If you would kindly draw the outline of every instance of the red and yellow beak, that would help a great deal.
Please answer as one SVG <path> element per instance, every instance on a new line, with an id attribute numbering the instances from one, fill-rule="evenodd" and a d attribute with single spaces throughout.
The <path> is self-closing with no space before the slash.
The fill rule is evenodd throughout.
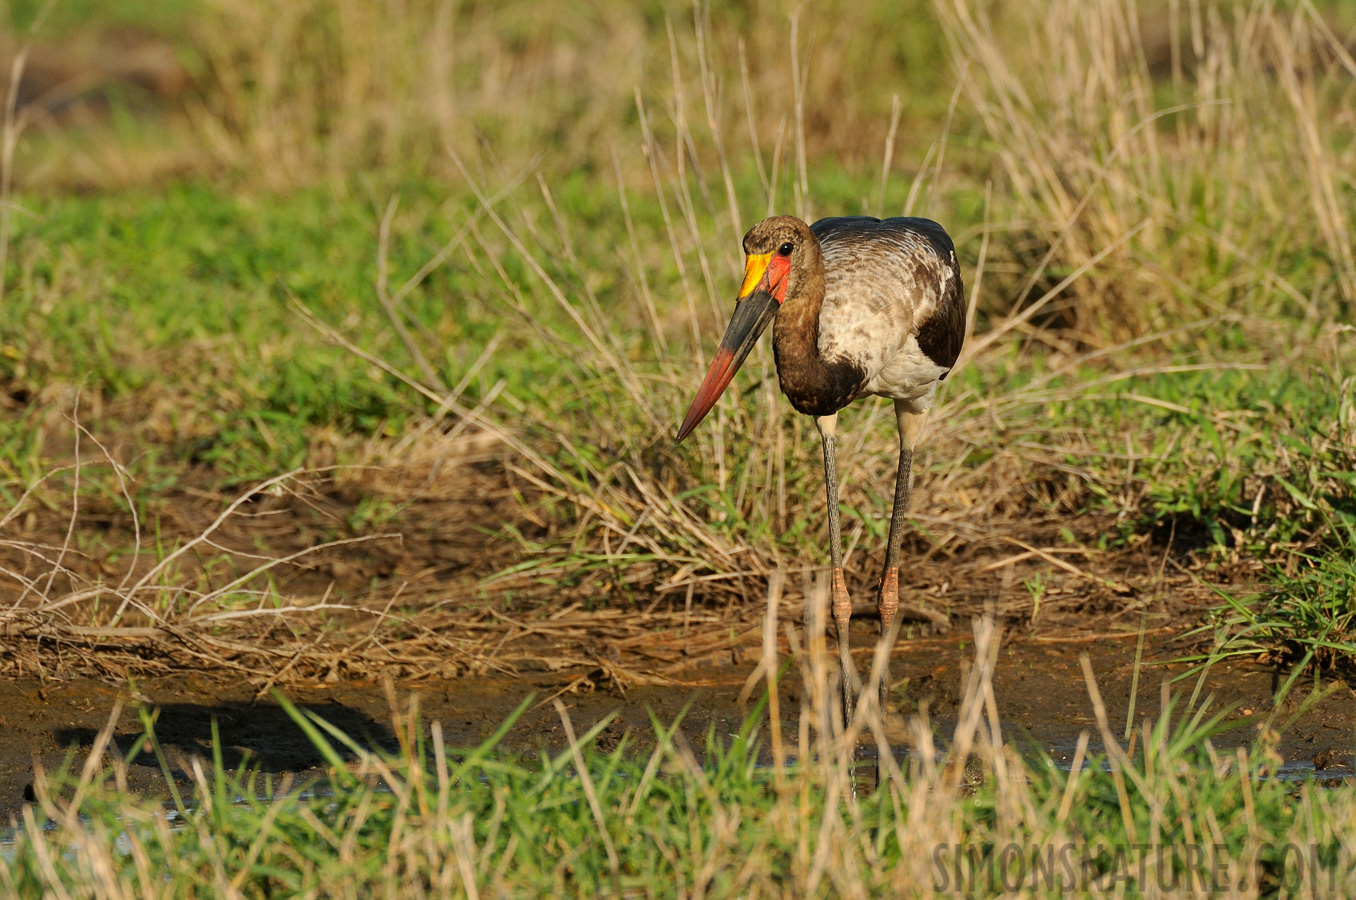
<path id="1" fill-rule="evenodd" d="M 679 443 L 688 435 L 713 407 L 751 351 L 758 338 L 772 320 L 785 296 L 790 259 L 769 253 L 747 256 L 745 273 L 734 312 L 712 362 L 680 427 L 676 439 Z"/>

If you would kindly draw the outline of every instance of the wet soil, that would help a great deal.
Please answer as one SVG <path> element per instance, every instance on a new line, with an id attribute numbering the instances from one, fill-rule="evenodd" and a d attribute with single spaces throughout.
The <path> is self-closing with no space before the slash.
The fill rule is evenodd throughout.
<path id="1" fill-rule="evenodd" d="M 192 754 L 211 758 L 212 721 L 217 721 L 226 766 L 252 765 L 266 772 L 319 778 L 324 761 L 271 697 L 255 701 L 256 688 L 195 676 L 140 681 L 134 697 L 126 689 L 95 681 L 0 682 L 0 823 L 8 822 L 32 796 L 35 765 L 49 772 L 70 764 L 78 769 L 119 698 L 129 700 L 115 726 L 113 745 L 124 757 L 141 731 L 136 706 L 157 709 L 156 731 L 179 777 Z M 470 747 L 488 738 L 522 700 L 532 694 L 534 704 L 508 734 L 503 746 L 512 752 L 565 747 L 564 729 L 549 698 L 560 696 L 579 734 L 607 716 L 617 716 L 594 740 L 600 750 L 611 751 L 622 741 L 639 753 L 653 745 L 652 715 L 665 724 L 683 714 L 683 732 L 699 748 L 710 730 L 718 736 L 736 733 L 747 711 L 738 701 L 753 665 L 726 665 L 690 669 L 670 684 L 608 690 L 572 673 L 466 678 L 395 687 L 399 715 L 416 694 L 423 723 L 439 722 L 449 747 Z M 1124 732 L 1136 655 L 1135 639 L 1043 643 L 1029 638 L 1010 641 L 1001 648 L 993 681 L 1006 738 L 1067 764 L 1080 732 L 1090 731 L 1093 751 L 1101 744 L 1078 656 L 1088 652 L 1115 734 Z M 1320 771 L 1324 778 L 1351 775 L 1356 744 L 1356 695 L 1345 683 L 1324 685 L 1325 694 L 1286 726 L 1312 685 L 1307 682 L 1284 703 L 1275 721 L 1281 730 L 1279 749 L 1290 770 Z M 973 652 L 966 641 L 952 637 L 910 644 L 894 656 L 895 698 L 903 713 L 925 708 L 943 747 L 954 729 L 961 688 Z M 1271 699 L 1286 674 L 1271 666 L 1221 662 L 1207 674 L 1201 697 L 1210 696 L 1212 710 L 1228 709 L 1229 731 L 1214 741 L 1221 748 L 1252 743 L 1273 710 Z M 379 685 L 364 681 L 288 691 L 289 697 L 374 749 L 396 749 L 389 694 Z M 1158 716 L 1162 683 L 1185 673 L 1185 665 L 1154 662 L 1172 656 L 1171 646 L 1147 647 L 1140 670 L 1134 718 Z M 129 785 L 138 790 L 163 790 L 159 766 L 153 754 L 144 751 L 129 762 Z M 795 734 L 799 715 L 800 679 L 793 672 L 782 681 L 785 734 Z M 1188 696 L 1196 683 L 1194 678 L 1177 681 L 1172 690 Z"/>

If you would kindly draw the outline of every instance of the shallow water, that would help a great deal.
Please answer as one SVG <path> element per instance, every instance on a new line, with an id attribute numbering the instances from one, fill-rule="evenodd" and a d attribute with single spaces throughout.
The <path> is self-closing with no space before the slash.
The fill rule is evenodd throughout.
<path id="1" fill-rule="evenodd" d="M 1088 652 L 1114 735 L 1124 733 L 1135 661 L 1135 640 L 1068 643 L 1011 642 L 1001 649 L 994 673 L 994 689 L 1004 737 L 1025 752 L 1047 754 L 1058 766 L 1069 767 L 1080 732 L 1089 731 L 1091 754 L 1100 752 L 1099 732 L 1077 656 Z M 276 776 L 289 772 L 303 782 L 324 773 L 323 760 L 282 708 L 270 700 L 253 703 L 253 686 L 196 677 L 145 680 L 136 685 L 143 701 L 160 708 L 156 731 L 174 766 L 193 754 L 210 758 L 213 719 L 218 723 L 223 759 L 228 768 L 247 763 Z M 69 762 L 78 769 L 123 688 L 93 681 L 50 683 L 0 682 L 0 823 L 7 823 L 31 797 L 35 759 L 50 772 Z M 609 751 L 623 741 L 639 753 L 653 747 L 652 715 L 663 724 L 682 716 L 682 732 L 699 749 L 709 733 L 736 734 L 748 711 L 737 702 L 752 665 L 689 669 L 678 683 L 606 689 L 581 681 L 560 696 L 579 735 L 608 715 L 616 716 L 594 739 L 599 749 Z M 422 722 L 439 721 L 448 747 L 471 747 L 488 738 L 523 699 L 533 694 L 533 704 L 503 740 L 507 750 L 564 749 L 565 732 L 549 698 L 584 675 L 570 672 L 418 683 L 396 689 L 401 712 L 416 693 Z M 959 640 L 904 644 L 893 657 L 894 696 L 900 712 L 926 711 L 939 747 L 951 738 L 971 650 Z M 1351 776 L 1356 710 L 1351 690 L 1341 685 L 1317 702 L 1280 734 L 1281 778 Z M 1233 663 L 1214 666 L 1200 692 L 1213 710 L 1234 707 L 1226 721 L 1233 728 L 1212 741 L 1222 753 L 1256 740 L 1282 673 L 1260 666 Z M 388 701 L 382 687 L 369 683 L 344 683 L 288 690 L 289 697 L 368 746 L 386 751 L 397 748 Z M 1161 682 L 1184 673 L 1182 666 L 1141 664 L 1134 720 L 1159 716 Z M 164 792 L 164 783 L 156 757 L 145 752 L 128 761 L 129 784 L 138 791 Z M 798 730 L 801 677 L 793 670 L 781 683 L 783 734 L 792 743 Z M 130 703 L 115 727 L 112 749 L 125 757 L 142 728 Z M 1186 679 L 1174 691 L 1189 696 L 1196 683 Z M 895 753 L 905 760 L 908 748 L 901 737 Z M 869 642 L 856 663 L 865 670 Z M 1287 706 L 1275 721 L 1285 722 L 1291 711 Z"/>

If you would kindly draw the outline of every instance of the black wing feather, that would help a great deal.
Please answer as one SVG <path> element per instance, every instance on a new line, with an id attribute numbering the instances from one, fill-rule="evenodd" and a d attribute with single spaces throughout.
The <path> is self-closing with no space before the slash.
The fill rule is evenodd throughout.
<path id="1" fill-rule="evenodd" d="M 922 237 L 952 274 L 932 316 L 920 325 L 916 337 L 921 350 L 937 365 L 950 369 L 958 359 L 964 339 L 966 310 L 962 277 L 951 238 L 939 223 L 923 217 L 892 217 L 883 220 L 866 216 L 821 218 L 809 227 L 821 243 L 827 240 L 851 240 L 856 237 L 895 233 L 903 231 Z"/>

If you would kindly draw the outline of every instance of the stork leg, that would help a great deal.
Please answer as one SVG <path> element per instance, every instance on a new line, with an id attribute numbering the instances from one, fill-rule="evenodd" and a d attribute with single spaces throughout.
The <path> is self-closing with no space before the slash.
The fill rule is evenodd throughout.
<path id="1" fill-rule="evenodd" d="M 891 629 L 898 609 L 899 562 L 911 488 L 911 465 L 913 452 L 927 416 L 927 412 L 915 413 L 908 410 L 902 402 L 897 400 L 895 405 L 900 445 L 896 485 L 885 564 L 878 600 L 882 642 L 890 640 Z M 889 660 L 889 648 L 887 648 L 886 662 L 879 688 L 879 708 L 883 716 L 887 709 L 891 682 Z"/>
<path id="2" fill-rule="evenodd" d="M 816 425 L 822 436 L 830 535 L 831 573 L 831 612 L 834 620 L 840 656 L 843 724 L 845 730 L 854 713 L 854 696 L 853 685 L 856 672 L 849 653 L 849 627 L 852 605 L 845 586 L 843 567 L 835 445 L 837 413 L 815 418 Z"/>

